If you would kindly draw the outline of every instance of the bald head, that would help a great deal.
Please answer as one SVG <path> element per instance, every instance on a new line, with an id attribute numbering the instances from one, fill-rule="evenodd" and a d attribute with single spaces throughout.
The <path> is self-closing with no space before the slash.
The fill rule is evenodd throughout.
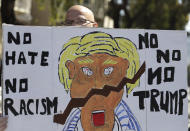
<path id="1" fill-rule="evenodd" d="M 95 22 L 94 15 L 92 11 L 86 7 L 79 5 L 75 5 L 71 7 L 70 7 L 67 12 L 66 15 L 66 20 L 64 21 L 69 22 L 70 22 L 70 25 L 74 26 L 78 26 L 76 25 L 80 26 L 93 27 L 97 27 L 97 23 Z"/>

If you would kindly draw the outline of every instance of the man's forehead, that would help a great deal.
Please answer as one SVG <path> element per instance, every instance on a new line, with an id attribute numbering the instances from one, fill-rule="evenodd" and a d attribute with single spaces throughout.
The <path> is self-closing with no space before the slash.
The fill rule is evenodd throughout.
<path id="1" fill-rule="evenodd" d="M 89 13 L 93 14 L 93 12 L 89 9 L 86 7 L 79 5 L 74 5 L 76 6 L 72 6 L 71 9 L 70 7 L 67 13 L 70 12 L 75 11 L 81 13 Z"/>
<path id="2" fill-rule="evenodd" d="M 89 20 L 94 21 L 94 16 L 92 12 L 93 11 L 91 11 L 87 8 L 73 8 L 69 9 L 66 15 L 66 19 L 72 20 L 77 19 L 79 19 L 81 16 L 85 18 L 82 19 L 86 19 Z"/>

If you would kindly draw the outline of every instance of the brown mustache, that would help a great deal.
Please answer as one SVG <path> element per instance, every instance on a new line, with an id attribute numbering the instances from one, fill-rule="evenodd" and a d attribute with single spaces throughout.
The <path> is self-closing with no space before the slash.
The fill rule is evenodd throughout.
<path id="1" fill-rule="evenodd" d="M 101 95 L 107 97 L 110 93 L 112 91 L 116 92 L 120 92 L 122 88 L 123 88 L 126 83 L 134 84 L 141 76 L 145 71 L 145 65 L 146 67 L 145 61 L 141 66 L 137 73 L 135 75 L 132 79 L 129 79 L 125 77 L 123 78 L 117 87 L 106 85 L 102 88 L 104 89 L 93 89 L 89 92 L 85 98 L 72 98 L 66 108 L 63 114 L 58 114 L 54 115 L 54 120 L 52 120 L 56 123 L 64 125 L 66 120 L 70 113 L 73 108 L 79 107 L 83 107 L 90 98 L 94 95 Z"/>

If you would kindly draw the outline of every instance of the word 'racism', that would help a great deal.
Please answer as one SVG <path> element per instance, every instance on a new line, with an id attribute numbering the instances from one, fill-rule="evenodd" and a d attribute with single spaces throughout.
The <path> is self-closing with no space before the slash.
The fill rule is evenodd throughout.
<path id="1" fill-rule="evenodd" d="M 27 99 L 21 99 L 5 98 L 4 101 L 4 109 L 5 115 L 9 115 L 10 111 L 14 116 L 23 115 L 32 115 L 36 114 L 41 115 L 51 115 L 58 112 L 57 111 L 58 101 L 58 97 L 50 98 L 48 97 L 44 97 L 46 98 L 41 98 L 33 99 L 35 98 Z M 27 51 L 29 52 L 23 51 L 19 51 L 13 50 L 13 52 L 10 48 L 10 50 L 5 50 L 5 66 L 16 66 L 23 65 L 27 64 L 32 66 L 33 65 L 37 64 L 41 67 L 48 67 L 48 62 L 49 52 L 47 51 L 36 52 L 32 51 Z M 20 95 L 21 96 L 29 91 L 29 83 L 30 79 L 26 77 L 27 78 L 18 78 L 13 76 L 13 78 L 9 78 L 4 80 L 5 89 L 5 93 L 8 94 Z M 28 46 L 32 44 L 32 37 L 31 33 L 25 33 L 15 32 L 16 36 L 15 34 L 14 36 L 12 32 L 8 32 L 7 35 L 7 44 L 10 46 L 18 46 L 18 50 L 20 45 L 21 46 Z"/>

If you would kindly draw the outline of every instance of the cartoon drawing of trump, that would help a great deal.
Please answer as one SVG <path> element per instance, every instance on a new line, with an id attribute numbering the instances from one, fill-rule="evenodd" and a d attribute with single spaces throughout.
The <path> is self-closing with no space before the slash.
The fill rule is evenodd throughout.
<path id="1" fill-rule="evenodd" d="M 129 108 L 125 101 L 122 100 L 124 90 L 123 86 L 125 86 L 128 94 L 139 84 L 139 79 L 134 82 L 133 84 L 129 83 L 122 85 L 121 82 L 125 77 L 131 79 L 133 78 L 139 69 L 139 56 L 135 46 L 131 41 L 125 38 L 119 37 L 113 37 L 109 34 L 102 32 L 92 32 L 81 36 L 75 37 L 70 39 L 68 43 L 65 44 L 59 58 L 59 77 L 60 81 L 64 86 L 65 89 L 68 93 L 70 90 L 70 95 L 73 100 L 76 99 L 85 98 L 85 105 L 82 101 L 74 103 L 79 105 L 83 103 L 83 106 L 78 106 L 78 108 L 74 108 L 71 112 L 67 113 L 69 115 L 65 122 L 63 131 L 69 131 L 81 129 L 85 131 L 108 131 L 115 130 L 124 131 L 128 130 L 133 131 L 141 131 L 140 125 Z M 120 90 L 114 91 L 117 87 L 122 87 Z M 106 91 L 110 89 L 109 88 L 114 90 L 112 91 Z M 102 91 L 99 94 L 98 91 Z M 92 92 L 96 92 L 93 95 Z M 104 86 L 106 88 L 103 90 Z"/>

